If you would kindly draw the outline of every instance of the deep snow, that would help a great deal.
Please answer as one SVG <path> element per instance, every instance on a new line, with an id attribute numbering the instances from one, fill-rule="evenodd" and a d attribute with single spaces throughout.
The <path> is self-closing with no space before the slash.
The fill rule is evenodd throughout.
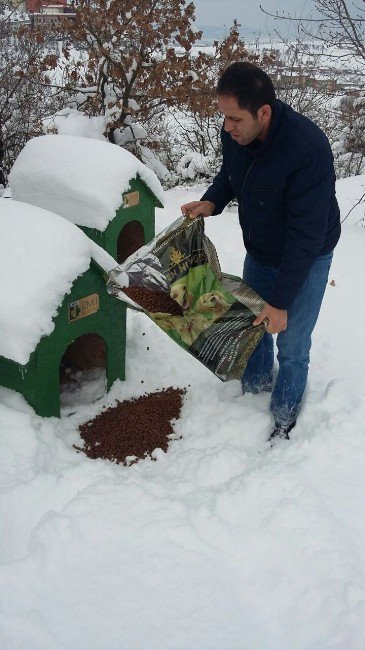
<path id="1" fill-rule="evenodd" d="M 302 413 L 290 442 L 282 442 L 269 452 L 265 441 L 271 425 L 267 396 L 241 395 L 239 382 L 222 383 L 181 349 L 141 313 L 128 313 L 127 382 L 116 382 L 108 396 L 91 405 L 65 410 L 61 420 L 39 418 L 18 394 L 0 388 L 0 479 L 2 486 L 0 505 L 0 640 L 4 650 L 247 650 L 364 650 L 365 631 L 365 390 L 363 340 L 364 304 L 365 230 L 347 219 L 330 275 L 336 286 L 328 286 L 320 319 L 314 334 L 310 378 Z M 126 468 L 77 454 L 71 445 L 80 443 L 77 427 L 108 404 L 166 386 L 189 387 L 181 418 L 174 430 L 184 437 L 172 442 L 166 455 L 157 449 L 153 457 Z M 235 210 L 222 215 L 205 220 L 207 233 L 217 247 L 223 271 L 240 274 L 244 254 Z M 166 208 L 157 212 L 157 231 L 179 216 L 179 205 L 202 195 L 202 188 L 180 188 L 166 192 Z"/>

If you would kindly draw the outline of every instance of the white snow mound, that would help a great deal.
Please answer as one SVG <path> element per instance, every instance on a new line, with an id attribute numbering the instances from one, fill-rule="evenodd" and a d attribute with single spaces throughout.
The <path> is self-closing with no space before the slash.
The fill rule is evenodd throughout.
<path id="1" fill-rule="evenodd" d="M 130 180 L 139 175 L 163 205 L 163 190 L 157 176 L 132 154 L 124 149 L 108 142 L 83 137 L 66 135 L 45 135 L 33 139 L 28 142 L 16 160 L 9 177 L 9 183 L 15 200 L 27 202 L 57 213 L 77 225 L 86 226 L 104 231 L 122 203 L 122 194 L 130 188 Z"/>

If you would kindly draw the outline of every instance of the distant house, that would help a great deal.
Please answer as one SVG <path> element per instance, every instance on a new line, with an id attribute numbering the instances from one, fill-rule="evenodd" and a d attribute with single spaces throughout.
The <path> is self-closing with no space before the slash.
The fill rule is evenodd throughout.
<path id="1" fill-rule="evenodd" d="M 290 74 L 280 73 L 273 76 L 273 80 L 277 89 L 293 88 L 311 88 L 325 92 L 334 93 L 337 89 L 337 83 L 336 79 L 330 78 L 319 78 L 304 74 Z"/>
<path id="2" fill-rule="evenodd" d="M 30 15 L 32 23 L 35 27 L 50 24 L 55 24 L 60 21 L 74 18 L 75 12 L 72 6 L 68 4 L 67 0 L 26 0 L 26 12 Z"/>
<path id="3" fill-rule="evenodd" d="M 42 11 L 46 13 L 51 10 L 58 8 L 62 9 L 63 7 L 67 6 L 67 0 L 26 0 L 26 8 L 29 13 L 38 13 Z"/>

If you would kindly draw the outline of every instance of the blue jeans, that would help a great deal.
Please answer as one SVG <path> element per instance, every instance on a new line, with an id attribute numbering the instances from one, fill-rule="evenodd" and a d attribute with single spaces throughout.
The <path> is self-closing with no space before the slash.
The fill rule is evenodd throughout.
<path id="1" fill-rule="evenodd" d="M 241 379 L 243 391 L 256 393 L 273 389 L 270 408 L 276 422 L 286 427 L 297 418 L 307 381 L 311 336 L 317 320 L 328 279 L 333 253 L 331 252 L 316 259 L 305 281 L 288 310 L 288 321 L 286 330 L 278 334 L 277 339 L 279 370 L 274 386 L 273 377 L 274 353 L 273 336 L 266 332 L 251 356 Z M 256 262 L 247 254 L 244 262 L 243 279 L 251 287 L 267 302 L 278 274 L 278 268 L 265 266 Z"/>

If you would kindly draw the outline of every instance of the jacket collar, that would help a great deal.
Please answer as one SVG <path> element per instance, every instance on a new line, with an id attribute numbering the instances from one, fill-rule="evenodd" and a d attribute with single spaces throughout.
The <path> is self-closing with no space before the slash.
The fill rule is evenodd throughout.
<path id="1" fill-rule="evenodd" d="M 280 126 L 282 113 L 283 113 L 284 105 L 282 101 L 276 99 L 270 126 L 268 134 L 264 141 L 255 140 L 248 145 L 244 146 L 244 148 L 251 156 L 255 157 L 260 157 L 264 155 L 270 146 L 278 131 Z"/>

